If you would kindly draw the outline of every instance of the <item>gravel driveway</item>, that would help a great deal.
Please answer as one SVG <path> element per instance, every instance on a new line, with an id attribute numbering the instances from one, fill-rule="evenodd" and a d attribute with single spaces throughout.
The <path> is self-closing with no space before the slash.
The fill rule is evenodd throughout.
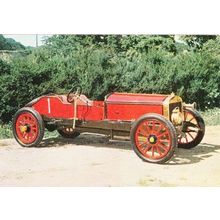
<path id="1" fill-rule="evenodd" d="M 220 186 L 220 125 L 206 128 L 206 134 L 201 144 L 192 150 L 177 149 L 174 157 L 167 163 L 162 165 L 146 163 L 139 159 L 133 151 L 129 141 L 109 141 L 107 137 L 101 135 L 87 134 L 83 134 L 73 140 L 64 139 L 60 137 L 45 139 L 38 148 L 23 148 L 13 139 L 0 140 L 0 186 Z"/>

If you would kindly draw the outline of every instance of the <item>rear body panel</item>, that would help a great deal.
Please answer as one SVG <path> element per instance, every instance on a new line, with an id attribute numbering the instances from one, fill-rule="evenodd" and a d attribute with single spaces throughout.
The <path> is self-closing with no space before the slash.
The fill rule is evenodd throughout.
<path id="1" fill-rule="evenodd" d="M 74 104 L 67 102 L 66 97 L 66 95 L 52 95 L 50 96 L 43 96 L 39 98 L 34 102 L 32 102 L 26 105 L 26 106 L 30 106 L 37 111 L 42 115 L 48 117 L 46 118 L 67 119 L 73 119 L 74 117 Z M 80 120 L 103 120 L 104 118 L 104 102 L 102 101 L 93 101 L 88 105 L 79 100 L 77 102 L 77 113 L 76 118 Z"/>
<path id="2" fill-rule="evenodd" d="M 41 115 L 46 116 L 49 118 L 62 118 L 64 119 L 73 118 L 74 113 L 73 106 L 73 105 L 63 100 L 61 96 L 43 96 L 39 98 L 36 103 L 33 103 L 32 108 L 34 109 L 41 114 Z"/>

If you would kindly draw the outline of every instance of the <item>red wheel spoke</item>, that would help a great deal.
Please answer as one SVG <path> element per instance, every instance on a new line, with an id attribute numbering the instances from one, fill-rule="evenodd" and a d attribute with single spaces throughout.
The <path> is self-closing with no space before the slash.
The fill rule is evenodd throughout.
<path id="1" fill-rule="evenodd" d="M 171 142 L 167 140 L 160 140 L 159 143 L 161 143 L 165 145 L 164 143 L 170 144 L 169 143 Z"/>
<path id="2" fill-rule="evenodd" d="M 148 122 L 144 123 L 143 125 L 145 125 L 147 133 L 150 134 L 149 127 L 150 126 L 146 123 Z"/>
<path id="3" fill-rule="evenodd" d="M 32 134 L 34 136 L 36 134 L 33 130 L 29 132 L 31 133 L 29 134 Z"/>
<path id="4" fill-rule="evenodd" d="M 144 137 L 147 136 L 139 131 L 138 134 L 139 134 Z"/>
<path id="5" fill-rule="evenodd" d="M 20 134 L 23 136 L 21 137 L 25 138 L 26 133 L 24 132 Z"/>
<path id="6" fill-rule="evenodd" d="M 165 128 L 162 124 L 159 124 L 159 129 L 158 128 L 157 132 L 155 132 L 155 135 L 160 135 L 158 134 L 162 131 L 163 132 L 166 132 L 162 130 Z"/>
<path id="7" fill-rule="evenodd" d="M 151 150 L 152 154 L 152 158 L 154 158 L 154 147 L 152 146 Z"/>
<path id="8" fill-rule="evenodd" d="M 162 155 L 161 149 L 160 151 L 158 144 L 156 147 L 157 149 L 157 153 L 158 151 L 159 155 Z"/>
<path id="9" fill-rule="evenodd" d="M 153 132 L 155 128 L 155 121 L 152 121 L 151 133 L 155 133 Z"/>
<path id="10" fill-rule="evenodd" d="M 168 134 L 168 132 L 163 131 L 166 133 L 162 133 L 157 136 L 159 138 L 165 136 L 169 135 Z"/>
<path id="11" fill-rule="evenodd" d="M 23 126 L 24 124 L 24 122 L 23 121 L 19 121 L 19 124 Z"/>
<path id="12" fill-rule="evenodd" d="M 147 136 L 149 134 L 146 128 L 145 130 L 143 126 L 139 129 L 140 131 L 143 135 L 143 136 Z"/>
<path id="13" fill-rule="evenodd" d="M 164 141 L 163 143 L 160 139 L 160 141 L 158 141 L 158 144 L 162 145 L 166 147 L 168 146 L 164 144 Z M 169 142 L 165 142 L 168 143 L 169 145 Z"/>
<path id="14" fill-rule="evenodd" d="M 145 148 L 147 149 L 144 149 L 144 154 L 146 154 L 146 152 L 150 150 L 151 146 L 150 145 Z"/>
<path id="15" fill-rule="evenodd" d="M 167 147 L 161 144 L 158 144 L 158 147 L 162 148 L 165 152 L 167 151 Z"/>
<path id="16" fill-rule="evenodd" d="M 25 133 L 24 136 L 25 139 L 27 139 L 28 135 L 28 133 Z"/>
<path id="17" fill-rule="evenodd" d="M 138 146 L 139 149 L 142 149 L 140 148 L 147 144 L 147 142 L 146 142 L 143 143 Z"/>

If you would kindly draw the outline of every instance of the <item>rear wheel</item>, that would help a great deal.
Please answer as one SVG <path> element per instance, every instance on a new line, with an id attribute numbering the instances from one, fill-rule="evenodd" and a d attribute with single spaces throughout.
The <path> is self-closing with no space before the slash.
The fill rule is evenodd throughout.
<path id="1" fill-rule="evenodd" d="M 172 123 L 166 119 L 162 116 L 157 114 L 146 114 L 141 117 L 132 125 L 131 132 L 131 140 L 134 150 L 139 157 L 145 161 L 153 163 L 163 163 L 169 160 L 172 156 L 177 145 L 177 138 L 176 131 Z"/>
<path id="2" fill-rule="evenodd" d="M 60 135 L 65 138 L 75 138 L 80 135 L 80 133 L 75 131 L 73 128 L 69 127 L 64 127 L 66 128 L 60 129 L 57 130 Z"/>
<path id="3" fill-rule="evenodd" d="M 202 140 L 204 136 L 205 132 L 205 125 L 204 121 L 201 116 L 196 110 L 188 109 L 184 109 L 184 116 L 183 127 L 181 133 L 178 137 L 178 147 L 188 149 L 192 148 L 198 145 Z"/>
<path id="4" fill-rule="evenodd" d="M 38 112 L 31 108 L 27 107 L 18 110 L 13 119 L 13 134 L 18 143 L 22 146 L 27 147 L 31 147 L 36 146 L 40 143 L 43 138 L 44 134 L 44 123 L 41 116 Z"/>

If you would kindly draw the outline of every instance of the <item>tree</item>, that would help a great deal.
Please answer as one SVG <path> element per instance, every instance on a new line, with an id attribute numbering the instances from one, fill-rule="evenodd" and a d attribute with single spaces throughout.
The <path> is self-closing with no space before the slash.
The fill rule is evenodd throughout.
<path id="1" fill-rule="evenodd" d="M 14 39 L 10 38 L 6 38 L 2 35 L 0 33 L 0 50 L 21 50 L 25 49 L 25 45 L 24 47 L 21 43 L 15 41 Z"/>
<path id="2" fill-rule="evenodd" d="M 215 40 L 217 36 L 215 35 L 184 35 L 180 37 L 182 38 L 181 39 L 186 42 L 189 47 L 194 50 L 198 50 L 202 48 L 205 43 L 210 40 Z"/>
<path id="3" fill-rule="evenodd" d="M 185 102 L 191 102 L 196 101 L 200 109 L 210 108 L 218 106 L 220 102 L 220 37 L 214 37 L 213 38 L 202 36 L 202 46 L 200 49 L 195 49 L 193 44 L 187 45 L 175 42 L 174 36 L 124 35 L 54 35 L 46 40 L 46 45 L 36 48 L 30 49 L 30 53 L 20 56 L 13 57 L 9 64 L 0 60 L 0 94 L 1 98 L 0 107 L 0 121 L 6 123 L 11 120 L 13 114 L 21 107 L 33 99 L 43 94 L 50 93 L 65 93 L 72 88 L 73 85 L 81 85 L 84 93 L 90 98 L 95 99 L 102 100 L 107 93 L 115 91 L 122 92 L 155 93 L 169 93 L 174 92 L 182 97 Z"/>

